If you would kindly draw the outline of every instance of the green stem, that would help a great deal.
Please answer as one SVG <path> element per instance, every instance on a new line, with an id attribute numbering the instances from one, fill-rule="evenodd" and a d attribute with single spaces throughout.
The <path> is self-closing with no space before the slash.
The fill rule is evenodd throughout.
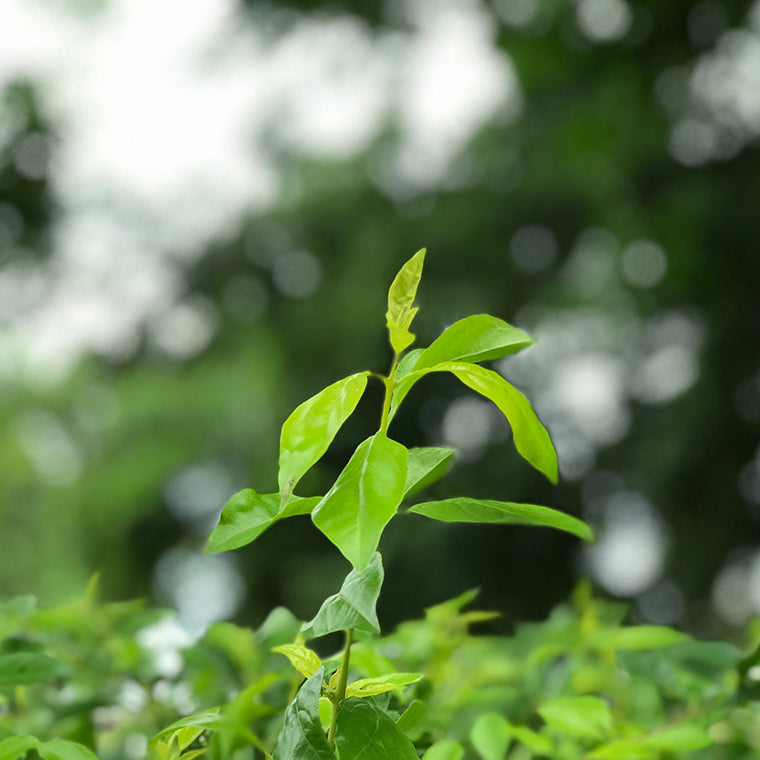
<path id="1" fill-rule="evenodd" d="M 341 662 L 337 688 L 335 694 L 331 696 L 332 708 L 331 719 L 327 737 L 330 747 L 334 749 L 335 743 L 335 735 L 337 723 L 337 717 L 339 709 L 339 704 L 345 697 L 350 657 L 350 650 L 353 639 L 353 629 L 347 629 L 345 632 L 345 644 Z"/>
<path id="2" fill-rule="evenodd" d="M 389 423 L 389 415 L 392 397 L 393 392 L 395 388 L 395 376 L 400 354 L 395 353 L 391 367 L 388 376 L 384 378 L 385 388 L 385 394 L 381 418 L 380 430 L 387 434 Z"/>

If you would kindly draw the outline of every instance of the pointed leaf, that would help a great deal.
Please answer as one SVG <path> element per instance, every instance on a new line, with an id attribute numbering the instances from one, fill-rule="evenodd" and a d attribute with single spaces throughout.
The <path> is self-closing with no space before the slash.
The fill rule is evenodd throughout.
<path id="1" fill-rule="evenodd" d="M 247 727 L 237 722 L 232 718 L 222 713 L 218 707 L 185 716 L 164 728 L 155 735 L 154 739 L 160 739 L 184 730 L 188 730 L 186 734 L 178 734 L 176 740 L 182 749 L 193 741 L 205 730 L 226 731 L 241 736 L 257 746 L 261 743 L 250 731 Z"/>
<path id="2" fill-rule="evenodd" d="M 311 678 L 304 682 L 292 703 L 287 708 L 283 727 L 279 735 L 272 760 L 334 760 L 334 754 L 329 745 L 319 718 L 319 698 L 324 671 L 321 667 Z"/>
<path id="3" fill-rule="evenodd" d="M 393 673 L 383 676 L 372 678 L 360 679 L 350 684 L 346 690 L 346 697 L 365 697 L 399 689 L 416 682 L 422 678 L 422 675 L 418 673 Z"/>
<path id="4" fill-rule="evenodd" d="M 396 722 L 397 727 L 406 733 L 408 733 L 417 727 L 426 710 L 425 703 L 420 700 L 414 699 L 409 705 Z"/>
<path id="5" fill-rule="evenodd" d="M 425 488 L 445 475 L 452 466 L 456 452 L 452 449 L 441 447 L 416 447 L 408 450 L 407 469 L 407 475 L 404 490 L 404 498 Z"/>
<path id="6" fill-rule="evenodd" d="M 449 327 L 427 348 L 423 351 L 415 363 L 413 370 L 419 370 L 443 362 L 478 362 L 496 359 L 514 353 L 536 342 L 519 329 L 495 317 L 484 314 L 468 316 L 456 322 Z"/>
<path id="7" fill-rule="evenodd" d="M 341 758 L 353 760 L 418 760 L 417 753 L 411 741 L 397 726 L 387 713 L 380 709 L 371 701 L 351 697 L 341 702 L 337 718 L 336 744 Z"/>
<path id="8" fill-rule="evenodd" d="M 514 442 L 518 452 L 531 464 L 556 484 L 558 476 L 557 455 L 548 433 L 536 415 L 526 397 L 496 372 L 475 364 L 460 362 L 442 362 L 431 367 L 412 371 L 399 382 L 393 394 L 389 418 L 392 419 L 399 406 L 415 382 L 428 373 L 446 371 L 451 372 L 467 386 L 494 402 L 507 419 L 512 429 Z"/>
<path id="9" fill-rule="evenodd" d="M 386 322 L 389 332 L 390 343 L 397 354 L 403 352 L 414 340 L 414 335 L 408 330 L 418 309 L 413 307 L 415 296 L 421 277 L 426 249 L 422 249 L 403 265 L 390 286 L 388 294 L 388 310 L 386 314 Z"/>
<path id="10" fill-rule="evenodd" d="M 510 741 L 506 728 L 509 724 L 502 716 L 496 713 L 483 713 L 476 721 L 471 731 L 470 736 L 473 745 L 483 760 L 504 760 Z"/>
<path id="11" fill-rule="evenodd" d="M 606 628 L 599 630 L 599 642 L 605 646 L 617 650 L 627 650 L 652 649 L 670 646 L 675 643 L 689 640 L 689 635 L 666 626 L 650 625 L 637 625 L 639 626 L 624 627 L 612 629 Z"/>
<path id="12" fill-rule="evenodd" d="M 319 637 L 333 632 L 351 629 L 372 633 L 379 633 L 379 624 L 376 612 L 376 604 L 379 597 L 384 576 L 381 555 L 375 551 L 363 572 L 352 570 L 344 581 L 340 591 L 326 600 L 313 620 L 303 625 L 302 633 L 305 638 Z"/>
<path id="13" fill-rule="evenodd" d="M 70 671 L 63 662 L 44 654 L 36 652 L 15 652 L 7 654 L 0 655 L 0 688 L 37 683 L 64 676 Z"/>
<path id="14" fill-rule="evenodd" d="M 473 499 L 468 497 L 456 497 L 444 500 L 424 502 L 411 507 L 410 511 L 430 518 L 446 522 L 509 524 L 530 525 L 551 527 L 571 533 L 587 541 L 594 540 L 593 533 L 588 525 L 579 519 L 548 507 L 499 501 Z"/>
<path id="15" fill-rule="evenodd" d="M 25 756 L 28 750 L 39 745 L 39 741 L 36 737 L 28 735 L 20 735 L 18 736 L 12 736 L 0 741 L 0 760 L 16 760 Z"/>
<path id="16" fill-rule="evenodd" d="M 425 349 L 421 348 L 417 348 L 409 351 L 403 355 L 396 368 L 395 377 L 395 381 L 398 382 L 405 376 L 414 369 L 414 366 Z"/>
<path id="17" fill-rule="evenodd" d="M 289 660 L 295 669 L 306 678 L 313 676 L 322 665 L 320 658 L 314 651 L 304 646 L 293 644 L 289 644 L 276 647 L 271 651 L 285 655 Z"/>
<path id="18" fill-rule="evenodd" d="M 298 406 L 282 425 L 280 448 L 278 486 L 285 501 L 301 478 L 324 454 L 340 428 L 356 407 L 366 387 L 368 372 L 362 372 L 350 376 L 334 383 Z"/>
<path id="19" fill-rule="evenodd" d="M 99 760 L 94 752 L 87 747 L 79 743 L 60 739 L 55 739 L 42 743 L 37 747 L 37 751 L 44 760 Z"/>
<path id="20" fill-rule="evenodd" d="M 259 494 L 254 490 L 249 488 L 241 491 L 232 496 L 223 508 L 219 522 L 210 535 L 206 547 L 206 552 L 211 553 L 231 550 L 249 544 L 278 520 L 291 516 L 307 514 L 319 503 L 320 497 L 304 498 L 293 496 L 282 511 L 280 494 Z"/>
<path id="21" fill-rule="evenodd" d="M 384 527 L 395 514 L 403 496 L 407 470 L 407 451 L 404 446 L 390 439 L 381 431 L 360 444 L 330 490 L 313 510 L 312 521 L 337 547 L 356 569 L 363 569 L 376 549 Z"/>

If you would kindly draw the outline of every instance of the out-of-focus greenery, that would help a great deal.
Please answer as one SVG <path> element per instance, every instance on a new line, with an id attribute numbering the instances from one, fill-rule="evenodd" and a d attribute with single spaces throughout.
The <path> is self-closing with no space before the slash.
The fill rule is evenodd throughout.
<path id="1" fill-rule="evenodd" d="M 509 758 L 651 758 L 688 757 L 700 760 L 738 760 L 756 756 L 760 748 L 757 686 L 758 651 L 746 658 L 737 647 L 720 641 L 697 641 L 667 626 L 621 626 L 626 607 L 591 598 L 588 584 L 579 585 L 571 603 L 556 608 L 545 622 L 519 625 L 513 636 L 471 635 L 471 626 L 480 627 L 494 615 L 467 609 L 476 595 L 472 591 L 426 610 L 423 618 L 406 622 L 384 637 L 361 637 L 352 650 L 350 683 L 394 670 L 422 672 L 423 680 L 382 695 L 350 699 L 343 703 L 347 713 L 364 701 L 371 710 L 390 717 L 388 732 L 426 758 L 451 757 L 467 760 L 502 760 L 510 749 Z M 283 607 L 273 610 L 257 631 L 218 622 L 193 641 L 168 612 L 145 610 L 140 603 L 99 604 L 92 586 L 86 597 L 64 607 L 40 609 L 33 597 L 18 597 L 0 607 L 0 706 L 0 753 L 14 759 L 34 745 L 43 758 L 66 757 L 105 760 L 150 757 L 260 758 L 271 749 L 283 725 L 283 711 L 304 679 L 275 648 L 285 648 L 298 636 L 299 621 Z M 758 630 L 747 630 L 743 647 L 755 645 Z M 302 730 L 307 729 L 306 711 L 317 709 L 315 705 L 302 705 Z M 389 758 L 388 745 L 378 744 L 378 757 Z M 328 666 L 334 659 L 328 649 L 319 653 Z"/>
<path id="2" fill-rule="evenodd" d="M 540 0 L 534 21 L 519 27 L 507 22 L 506 3 L 482 3 L 497 28 L 496 48 L 509 54 L 522 89 L 523 112 L 518 120 L 493 121 L 474 138 L 443 180 L 420 190 L 378 180 L 400 138 L 394 126 L 352 161 L 303 160 L 273 140 L 287 188 L 280 206 L 267 215 L 251 214 L 194 260 L 177 260 L 185 296 L 208 298 L 220 320 L 211 346 L 195 358 L 180 362 L 152 351 L 148 328 L 137 351 L 126 360 L 89 356 L 58 385 L 26 384 L 5 372 L 0 395 L 0 589 L 58 601 L 76 592 L 99 569 L 108 599 L 149 594 L 154 564 L 168 549 L 200 547 L 211 524 L 201 505 L 200 518 L 185 517 L 175 502 L 194 495 L 210 509 L 250 481 L 275 490 L 276 430 L 294 404 L 342 376 L 377 363 L 384 349 L 381 282 L 386 282 L 410 253 L 425 244 L 429 251 L 417 331 L 424 345 L 449 321 L 471 313 L 493 313 L 536 333 L 550 356 L 528 367 L 504 365 L 504 372 L 544 395 L 538 409 L 568 466 L 557 490 L 508 454 L 510 443 L 492 436 L 453 472 L 442 498 L 464 492 L 488 499 L 506 480 L 515 501 L 555 504 L 595 522 L 606 490 L 641 493 L 656 506 L 670 543 L 664 575 L 686 598 L 684 623 L 707 632 L 719 625 L 708 603 L 717 573 L 758 543 L 757 487 L 738 487 L 752 477 L 760 417 L 756 179 L 760 170 L 758 148 L 749 138 L 733 152 L 690 166 L 677 162 L 668 148 L 689 101 L 689 77 L 699 58 L 717 50 L 730 28 L 749 27 L 750 2 L 637 2 L 630 32 L 617 42 L 590 42 L 577 30 L 575 5 Z M 577 562 L 573 541 L 557 534 L 430 525 L 402 538 L 415 550 L 399 552 L 401 528 L 390 528 L 382 546 L 389 568 L 380 618 L 399 621 L 454 590 L 482 583 L 485 602 L 518 617 L 543 615 L 572 588 Z M 247 586 L 243 615 L 258 622 L 273 605 L 284 603 L 302 615 L 344 576 L 344 566 L 324 557 L 325 542 L 306 529 L 274 528 L 266 545 L 242 553 L 239 565 Z M 0 157 L 0 194 L 23 215 L 24 233 L 2 264 L 16 264 L 19 256 L 47 259 L 56 222 L 48 179 L 26 179 L 13 168 L 11 143 Z M 562 416 L 554 394 L 581 354 L 611 361 L 619 382 L 618 433 L 604 434 L 605 419 L 580 421 Z M 259 1 L 239 6 L 241 26 L 275 13 L 274 36 L 306 15 L 350 14 L 366 21 L 375 34 L 411 31 L 392 3 L 293 3 L 291 15 Z M 444 431 L 430 422 L 462 395 L 456 384 L 431 378 L 432 402 L 416 408 L 412 393 L 395 435 L 409 445 L 439 443 Z M 322 268 L 319 287 L 306 298 L 291 298 L 278 288 L 272 262 L 299 249 L 310 252 Z M 638 287 L 624 276 L 625 249 L 640 239 L 655 241 L 667 255 L 667 273 L 653 287 Z M 55 128 L 37 108 L 35 82 L 17 82 L 3 93 L 28 119 L 15 140 L 40 131 L 55 137 Z M 538 225 L 556 243 L 556 255 L 539 268 L 522 265 L 514 233 Z M 654 402 L 636 384 L 653 359 L 662 358 L 660 375 L 694 374 L 684 391 Z M 314 493 L 331 480 L 349 454 L 341 436 L 311 479 Z M 377 399 L 370 394 L 345 432 L 345 441 L 376 427 Z M 591 442 L 583 436 L 594 424 L 603 431 Z"/>

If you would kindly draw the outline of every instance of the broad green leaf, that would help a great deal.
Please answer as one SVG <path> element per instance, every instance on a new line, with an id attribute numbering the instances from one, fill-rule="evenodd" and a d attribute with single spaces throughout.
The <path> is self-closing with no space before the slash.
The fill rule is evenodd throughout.
<path id="1" fill-rule="evenodd" d="M 592 541 L 594 536 L 588 525 L 579 519 L 547 507 L 525 504 L 487 500 L 480 500 L 467 497 L 457 497 L 444 500 L 424 502 L 413 506 L 410 511 L 433 519 L 448 522 L 510 524 L 514 524 L 550 527 L 571 533 L 587 541 Z"/>
<path id="2" fill-rule="evenodd" d="M 693 723 L 684 723 L 673 727 L 654 732 L 645 738 L 642 743 L 646 746 L 660 751 L 681 752 L 697 750 L 711 745 L 715 743 L 703 726 Z"/>
<path id="3" fill-rule="evenodd" d="M 480 314 L 467 317 L 456 322 L 450 326 L 427 348 L 422 352 L 414 365 L 414 371 L 430 367 L 442 362 L 470 362 L 475 363 L 499 358 L 515 353 L 524 348 L 534 344 L 534 340 L 520 330 L 497 318 L 486 314 Z"/>
<path id="4" fill-rule="evenodd" d="M 506 729 L 508 736 L 518 741 L 532 751 L 540 755 L 551 756 L 554 751 L 554 746 L 551 740 L 545 736 L 534 731 L 524 726 L 515 726 L 508 723 Z"/>
<path id="5" fill-rule="evenodd" d="M 506 730 L 507 722 L 502 716 L 496 713 L 484 713 L 476 721 L 471 731 L 470 736 L 473 745 L 483 760 L 504 760 L 510 741 Z"/>
<path id="6" fill-rule="evenodd" d="M 337 718 L 336 744 L 341 758 L 353 760 L 419 760 L 412 741 L 399 729 L 390 716 L 371 701 L 357 698 L 350 698 L 341 702 Z"/>
<path id="7" fill-rule="evenodd" d="M 330 490 L 313 510 L 312 519 L 317 528 L 328 537 L 357 570 L 363 569 L 377 548 L 384 527 L 395 514 L 404 494 L 407 470 L 407 451 L 404 446 L 390 439 L 381 431 L 360 444 Z"/>
<path id="8" fill-rule="evenodd" d="M 450 372 L 466 385 L 492 401 L 504 415 L 511 426 L 516 449 L 526 460 L 556 484 L 558 476 L 557 455 L 548 433 L 536 415 L 526 397 L 509 383 L 498 373 L 475 364 L 460 362 L 442 362 L 431 367 L 412 371 L 399 382 L 393 394 L 389 417 L 391 420 L 399 406 L 411 388 L 417 381 L 430 372 Z"/>
<path id="9" fill-rule="evenodd" d="M 421 679 L 422 675 L 418 673 L 393 673 L 383 676 L 372 678 L 360 679 L 350 684 L 346 690 L 346 697 L 365 697 L 390 691 L 415 683 Z"/>
<path id="10" fill-rule="evenodd" d="M 445 475 L 452 466 L 456 452 L 452 449 L 440 447 L 419 447 L 408 450 L 406 482 L 404 488 L 404 498 L 425 488 Z"/>
<path id="11" fill-rule="evenodd" d="M 300 479 L 324 454 L 340 428 L 356 407 L 366 387 L 368 371 L 349 376 L 329 386 L 297 407 L 286 420 L 282 427 L 280 445 L 278 486 L 285 502 Z"/>
<path id="12" fill-rule="evenodd" d="M 617 650 L 652 649 L 666 647 L 676 643 L 691 639 L 687 634 L 666 626 L 646 625 L 633 626 L 611 629 L 607 628 L 598 630 L 598 644 Z M 593 636 L 591 643 L 596 643 L 597 636 Z"/>
<path id="13" fill-rule="evenodd" d="M 0 760 L 17 760 L 25 755 L 28 750 L 39 745 L 39 741 L 36 737 L 28 735 L 21 735 L 19 736 L 12 736 L 0 741 Z"/>
<path id="14" fill-rule="evenodd" d="M 422 249 L 403 265 L 391 284 L 388 294 L 388 310 L 386 314 L 386 322 L 389 333 L 390 342 L 396 354 L 400 354 L 413 342 L 415 337 L 409 330 L 412 321 L 418 310 L 413 304 L 421 277 L 426 249 Z"/>
<path id="15" fill-rule="evenodd" d="M 304 646 L 293 644 L 289 644 L 276 647 L 271 651 L 285 655 L 296 670 L 306 678 L 312 677 L 322 665 L 320 658 L 314 651 Z"/>
<path id="16" fill-rule="evenodd" d="M 422 760 L 461 760 L 464 756 L 464 749 L 461 744 L 452 740 L 442 740 L 437 742 L 428 749 L 423 756 Z"/>
<path id="17" fill-rule="evenodd" d="M 97 756 L 88 747 L 76 742 L 59 739 L 54 739 L 49 741 L 38 744 L 37 751 L 44 760 L 98 760 Z"/>
<path id="18" fill-rule="evenodd" d="M 351 629 L 371 633 L 379 633 L 379 624 L 376 612 L 376 605 L 380 592 L 384 575 L 381 555 L 376 551 L 363 571 L 352 570 L 346 578 L 339 592 L 325 600 L 314 619 L 303 626 L 302 633 L 305 638 L 319 637 L 333 632 Z"/>
<path id="19" fill-rule="evenodd" d="M 191 743 L 204 731 L 208 730 L 219 731 L 226 731 L 244 737 L 253 744 L 258 744 L 259 740 L 253 735 L 247 727 L 240 724 L 220 711 L 218 707 L 185 716 L 174 722 L 157 733 L 154 739 L 161 739 L 167 736 L 177 733 L 177 741 L 181 749 Z M 184 735 L 177 732 L 189 729 Z"/>
<path id="20" fill-rule="evenodd" d="M 44 654 L 35 652 L 17 652 L 0 655 L 0 688 L 37 683 L 64 676 L 69 672 L 67 666 L 59 660 Z"/>
<path id="21" fill-rule="evenodd" d="M 293 496 L 281 511 L 281 494 L 259 494 L 253 489 L 248 488 L 241 491 L 232 496 L 223 508 L 218 524 L 209 536 L 206 548 L 207 553 L 221 552 L 235 549 L 250 543 L 277 521 L 291 516 L 309 514 L 320 500 L 320 496 L 304 498 Z"/>
<path id="22" fill-rule="evenodd" d="M 579 696 L 554 699 L 546 702 L 537 709 L 539 714 L 548 725 L 570 735 L 587 738 L 603 740 L 613 732 L 613 721 L 612 714 L 608 706 L 599 697 L 589 696 Z"/>
<path id="23" fill-rule="evenodd" d="M 396 726 L 401 730 L 408 733 L 417 727 L 426 710 L 425 703 L 420 700 L 413 700 L 401 715 L 396 722 Z"/>
<path id="24" fill-rule="evenodd" d="M 313 676 L 304 682 L 292 703 L 288 707 L 285 714 L 284 724 L 277 741 L 277 745 L 273 753 L 273 760 L 334 760 L 334 754 L 329 745 L 319 718 L 319 698 L 324 671 L 320 668 Z"/>
<path id="25" fill-rule="evenodd" d="M 404 354 L 398 363 L 395 374 L 395 381 L 398 382 L 405 376 L 414 369 L 414 366 L 425 349 L 420 348 L 411 350 Z"/>

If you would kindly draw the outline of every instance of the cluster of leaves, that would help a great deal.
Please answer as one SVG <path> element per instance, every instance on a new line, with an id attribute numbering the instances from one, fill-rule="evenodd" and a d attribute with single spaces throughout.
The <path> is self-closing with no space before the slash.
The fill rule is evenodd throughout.
<path id="1" fill-rule="evenodd" d="M 264 495 L 247 488 L 230 499 L 208 541 L 209 551 L 223 551 L 249 544 L 277 520 L 305 514 L 353 566 L 338 592 L 324 601 L 312 620 L 303 624 L 286 610 L 275 610 L 256 634 L 227 624 L 214 625 L 195 646 L 150 654 L 150 626 L 157 621 L 133 604 L 98 607 L 91 591 L 80 604 L 50 612 L 38 611 L 33 598 L 13 599 L 1 609 L 0 689 L 5 689 L 7 736 L 0 735 L 0 760 L 16 760 L 33 751 L 45 760 L 92 760 L 93 756 L 182 760 L 262 757 L 272 760 L 417 760 L 532 758 L 655 759 L 669 753 L 706 751 L 716 743 L 755 748 L 752 721 L 760 716 L 752 687 L 759 653 L 744 659 L 731 644 L 695 642 L 668 627 L 621 627 L 622 610 L 593 601 L 586 587 L 577 590 L 575 611 L 560 611 L 542 626 L 523 626 L 512 639 L 469 636 L 469 625 L 490 619 L 491 613 L 465 611 L 473 592 L 427 611 L 426 620 L 403 624 L 395 634 L 382 638 L 376 608 L 385 572 L 378 546 L 385 527 L 405 500 L 446 473 L 455 452 L 438 447 L 408 448 L 388 436 L 388 426 L 411 387 L 429 372 L 448 372 L 496 404 L 511 425 L 516 451 L 553 482 L 557 477 L 557 457 L 550 438 L 525 397 L 497 373 L 478 364 L 516 352 L 532 343 L 527 335 L 496 318 L 481 314 L 455 322 L 427 348 L 405 352 L 415 341 L 410 329 L 424 255 L 421 250 L 400 269 L 388 292 L 387 326 L 394 357 L 387 377 L 363 371 L 333 384 L 298 407 L 281 427 L 278 492 Z M 383 383 L 385 391 L 379 431 L 359 444 L 330 489 L 322 496 L 300 497 L 293 492 L 305 474 L 323 455 L 361 397 L 371 374 Z M 407 512 L 445 522 L 510 523 L 554 527 L 591 541 L 591 529 L 575 517 L 538 505 L 459 497 L 412 504 Z M 323 657 L 306 642 L 343 631 L 346 644 L 335 656 Z M 171 708 L 185 716 L 170 723 Z M 283 671 L 282 655 L 293 665 Z"/>
<path id="2" fill-rule="evenodd" d="M 698 641 L 667 626 L 623 626 L 625 607 L 590 597 L 587 585 L 578 586 L 572 603 L 558 607 L 545 622 L 519 625 L 513 636 L 472 635 L 470 626 L 481 625 L 493 614 L 466 609 L 476 595 L 472 591 L 427 610 L 424 619 L 406 622 L 386 637 L 362 631 L 360 622 L 368 603 L 347 582 L 331 607 L 357 624 L 345 701 L 337 719 L 336 750 L 341 758 L 464 760 L 592 759 L 693 757 L 702 760 L 740 760 L 760 753 L 759 652 L 747 657 L 731 643 Z M 100 605 L 91 592 L 77 603 L 54 609 L 38 609 L 32 597 L 15 598 L 0 606 L 0 759 L 40 756 L 46 760 L 132 760 L 146 756 L 155 760 L 290 758 L 335 758 L 324 733 L 329 723 L 329 697 L 320 695 L 323 684 L 329 694 L 339 655 L 326 657 L 305 646 L 301 622 L 282 608 L 275 609 L 257 631 L 217 622 L 198 641 L 156 646 L 154 633 L 168 628 L 172 613 L 145 610 L 139 602 Z M 306 628 L 308 639 L 329 625 L 323 611 Z M 167 669 L 167 653 L 177 660 Z M 759 633 L 749 630 L 747 644 Z"/>

